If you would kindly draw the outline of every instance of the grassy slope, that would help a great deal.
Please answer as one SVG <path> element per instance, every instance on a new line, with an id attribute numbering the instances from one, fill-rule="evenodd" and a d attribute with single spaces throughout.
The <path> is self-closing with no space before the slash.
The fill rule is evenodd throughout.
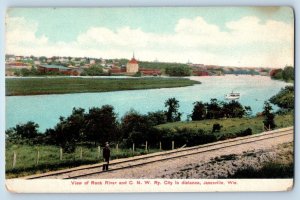
<path id="1" fill-rule="evenodd" d="M 205 120 L 199 121 L 183 122 L 179 122 L 169 123 L 157 126 L 159 128 L 165 128 L 172 129 L 181 128 L 198 129 L 202 129 L 208 132 L 212 130 L 213 124 L 218 123 L 223 126 L 221 129 L 220 134 L 232 134 L 248 128 L 251 128 L 253 134 L 262 132 L 263 128 L 263 117 L 255 117 L 253 118 L 243 118 L 221 119 Z M 287 115 L 277 115 L 275 118 L 275 122 L 277 126 L 276 128 L 288 127 L 293 125 L 293 117 L 292 113 Z"/>
<path id="2" fill-rule="evenodd" d="M 126 79 L 117 79 L 111 78 L 107 79 L 95 78 L 94 79 L 90 78 L 32 78 L 21 79 L 6 79 L 6 96 L 21 95 L 27 95 L 50 94 L 79 93 L 90 92 L 104 92 L 111 91 L 130 90 L 143 89 L 164 88 L 179 87 L 190 86 L 194 84 L 198 84 L 199 82 L 181 78 L 140 78 L 134 79 L 130 78 Z"/>
<path id="3" fill-rule="evenodd" d="M 55 146 L 40 146 L 16 145 L 6 144 L 6 174 L 7 178 L 11 178 L 16 177 L 43 172 L 65 168 L 78 166 L 83 164 L 96 163 L 103 160 L 101 156 L 100 159 L 96 159 L 98 154 L 97 147 L 91 148 L 83 147 L 83 160 L 80 159 L 80 148 L 77 148 L 75 153 L 71 154 L 64 154 L 63 161 L 59 161 L 59 148 Z M 262 132 L 262 125 L 263 117 L 256 117 L 249 119 L 244 118 L 240 119 L 229 119 L 211 120 L 207 120 L 192 122 L 182 122 L 170 123 L 157 126 L 160 128 L 168 128 L 173 129 L 178 128 L 203 129 L 208 132 L 210 132 L 214 123 L 219 123 L 223 126 L 219 134 L 224 135 L 233 134 L 249 127 L 252 129 L 253 133 L 258 133 Z M 285 115 L 276 116 L 275 120 L 276 122 L 277 128 L 285 127 L 293 125 L 293 114 Z M 143 154 L 145 153 L 143 149 L 139 149 L 134 154 L 128 149 L 123 149 L 118 152 L 114 149 L 112 149 L 112 159 L 126 157 Z M 13 152 L 17 152 L 17 163 L 15 169 L 12 169 Z M 40 152 L 40 157 L 39 164 L 36 166 L 37 148 Z M 152 149 L 149 153 L 159 151 L 156 149 Z"/>

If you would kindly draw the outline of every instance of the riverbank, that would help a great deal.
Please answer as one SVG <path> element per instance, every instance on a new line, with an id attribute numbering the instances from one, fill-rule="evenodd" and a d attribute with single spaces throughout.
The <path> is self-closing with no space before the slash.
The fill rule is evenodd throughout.
<path id="1" fill-rule="evenodd" d="M 120 79 L 116 78 L 107 78 L 103 79 L 99 78 L 73 78 L 67 78 L 27 78 L 26 79 L 12 78 L 6 79 L 6 96 L 36 95 L 51 94 L 83 93 L 92 92 L 107 92 L 112 91 L 133 90 L 150 89 L 167 88 L 182 87 L 191 86 L 195 84 L 199 84 L 200 82 L 183 78 L 161 78 L 157 77 L 153 78 L 124 78 Z"/>
<path id="2" fill-rule="evenodd" d="M 78 145 L 74 153 L 63 153 L 63 159 L 60 161 L 60 150 L 59 146 L 40 144 L 33 145 L 9 143 L 6 139 L 6 149 L 5 153 L 6 165 L 6 178 L 13 178 L 33 174 L 35 174 L 83 165 L 101 162 L 102 157 L 99 158 L 99 151 L 97 146 L 82 145 Z M 262 127 L 263 117 L 255 117 L 253 118 L 232 118 L 216 120 L 205 120 L 194 122 L 178 122 L 155 126 L 162 128 L 169 128 L 170 130 L 164 137 L 165 139 L 175 134 L 174 130 L 177 129 L 189 128 L 176 135 L 174 141 L 174 147 L 177 148 L 192 142 L 188 142 L 192 140 L 197 143 L 192 145 L 206 144 L 214 141 L 218 141 L 243 136 L 239 133 L 245 133 L 246 129 L 251 128 L 252 132 L 247 135 L 262 133 Z M 113 144 L 111 147 L 111 159 L 124 158 L 160 151 L 158 146 L 152 145 L 146 152 L 144 148 L 137 148 L 134 153 L 130 148 L 121 147 L 117 149 Z M 281 128 L 291 126 L 293 126 L 293 114 L 288 114 L 286 115 L 276 115 L 275 120 L 276 128 Z M 219 122 L 223 127 L 221 128 L 220 132 L 210 133 L 214 123 Z M 202 135 L 198 135 L 199 144 L 196 141 L 195 134 L 189 130 L 197 130 L 202 129 L 206 133 Z M 170 149 L 171 138 L 167 144 L 166 141 L 162 141 L 162 149 L 165 150 Z M 15 168 L 13 166 L 14 152 L 16 155 L 17 159 Z M 216 135 L 216 140 L 211 140 L 212 137 L 208 137 Z M 202 143 L 199 138 L 202 138 Z"/>

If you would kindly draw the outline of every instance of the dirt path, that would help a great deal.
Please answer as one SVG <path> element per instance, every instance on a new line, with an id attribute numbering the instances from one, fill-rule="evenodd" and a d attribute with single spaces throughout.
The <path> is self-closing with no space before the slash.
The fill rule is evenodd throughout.
<path id="1" fill-rule="evenodd" d="M 241 145 L 229 147 L 222 149 L 191 155 L 179 158 L 175 158 L 171 160 L 161 161 L 136 167 L 104 173 L 86 176 L 81 178 L 104 178 L 177 178 L 214 178 L 224 176 L 229 173 L 233 173 L 233 171 L 246 165 L 260 166 L 265 161 L 274 160 L 280 154 L 281 150 L 278 150 L 278 145 L 293 142 L 293 133 L 275 138 L 271 138 L 269 139 Z M 252 156 L 243 156 L 245 155 L 254 155 Z M 221 160 L 217 160 L 219 156 Z"/>

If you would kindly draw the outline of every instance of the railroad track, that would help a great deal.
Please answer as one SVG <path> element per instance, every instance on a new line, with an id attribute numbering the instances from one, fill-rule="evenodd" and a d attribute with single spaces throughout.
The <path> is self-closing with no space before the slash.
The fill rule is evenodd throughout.
<path id="1" fill-rule="evenodd" d="M 292 135 L 294 131 L 292 127 L 285 128 L 253 135 L 244 137 L 240 137 L 232 139 L 220 141 L 212 143 L 191 147 L 186 148 L 182 148 L 168 151 L 160 152 L 139 156 L 128 158 L 122 159 L 112 160 L 109 165 L 110 169 L 109 171 L 102 171 L 102 165 L 105 163 L 101 163 L 79 167 L 63 170 L 36 175 L 24 177 L 24 179 L 39 179 L 43 178 L 58 179 L 74 179 L 97 174 L 106 173 L 112 171 L 121 170 L 140 166 L 144 165 L 178 158 L 213 151 L 220 150 L 228 147 L 232 147 L 255 142 L 274 138 L 281 137 L 288 135 Z"/>

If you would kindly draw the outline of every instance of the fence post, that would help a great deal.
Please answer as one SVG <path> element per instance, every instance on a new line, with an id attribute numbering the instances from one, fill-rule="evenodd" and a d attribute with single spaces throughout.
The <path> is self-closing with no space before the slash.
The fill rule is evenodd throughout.
<path id="1" fill-rule="evenodd" d="M 60 149 L 60 160 L 62 160 L 63 156 L 63 151 L 61 147 Z"/>
<path id="2" fill-rule="evenodd" d="M 162 148 L 162 144 L 160 140 L 159 145 L 159 149 L 161 152 Z"/>
<path id="3" fill-rule="evenodd" d="M 39 164 L 40 154 L 39 150 L 37 150 L 37 154 L 36 165 L 38 165 Z"/>
<path id="4" fill-rule="evenodd" d="M 98 147 L 98 153 L 97 158 L 100 159 L 101 150 L 99 145 Z"/>
<path id="5" fill-rule="evenodd" d="M 269 132 L 271 130 L 270 125 L 269 123 Z"/>
<path id="6" fill-rule="evenodd" d="M 135 144 L 133 143 L 132 151 L 134 152 L 135 150 Z"/>
<path id="7" fill-rule="evenodd" d="M 174 150 L 174 141 L 172 141 L 172 150 Z"/>
<path id="8" fill-rule="evenodd" d="M 80 159 L 82 159 L 83 155 L 82 157 L 83 152 L 82 151 L 82 146 L 80 149 Z"/>
<path id="9" fill-rule="evenodd" d="M 116 147 L 116 156 L 117 160 L 119 157 L 118 155 L 119 151 L 119 144 L 117 142 Z"/>
<path id="10" fill-rule="evenodd" d="M 148 149 L 148 142 L 146 140 L 145 146 L 145 150 L 147 153 Z"/>
<path id="11" fill-rule="evenodd" d="M 17 159 L 17 154 L 14 150 L 13 155 L 13 168 L 15 168 Z"/>

